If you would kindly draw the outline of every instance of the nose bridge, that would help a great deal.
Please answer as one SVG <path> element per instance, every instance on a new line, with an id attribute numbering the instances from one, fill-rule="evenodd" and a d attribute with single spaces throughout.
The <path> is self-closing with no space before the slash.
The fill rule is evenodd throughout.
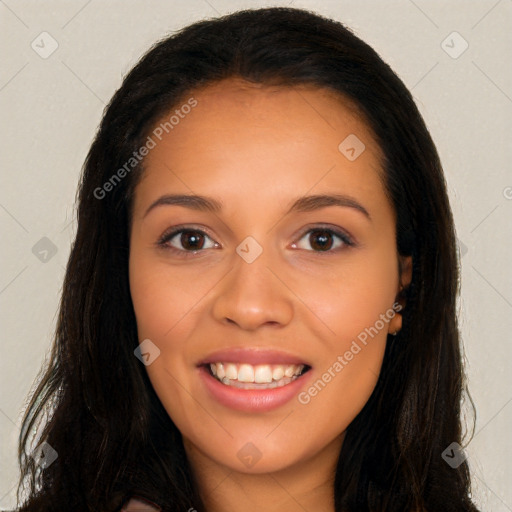
<path id="1" fill-rule="evenodd" d="M 287 324 L 293 316 L 293 305 L 291 295 L 287 289 L 273 274 L 277 271 L 268 269 L 276 266 L 276 260 L 270 249 L 263 249 L 252 237 L 248 237 L 239 244 L 233 257 L 232 268 L 224 280 L 214 301 L 213 314 L 217 321 L 234 323 L 245 329 L 254 329 L 264 324 Z"/>

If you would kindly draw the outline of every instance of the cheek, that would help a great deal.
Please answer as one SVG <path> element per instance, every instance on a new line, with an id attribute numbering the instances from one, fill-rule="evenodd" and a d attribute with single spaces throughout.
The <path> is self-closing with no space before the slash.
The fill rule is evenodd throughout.
<path id="1" fill-rule="evenodd" d="M 190 311 L 195 301 L 191 295 L 190 287 L 185 285 L 185 277 L 169 270 L 155 262 L 141 256 L 134 250 L 130 258 L 130 290 L 136 319 L 139 343 L 148 338 L 159 350 L 158 357 L 149 365 L 145 368 L 158 395 L 161 389 L 168 389 L 165 395 L 176 396 L 176 384 L 170 376 L 185 374 L 185 365 L 182 356 L 187 334 L 182 330 L 194 313 Z"/>
<path id="2" fill-rule="evenodd" d="M 331 274 L 328 280 L 317 280 L 315 285 L 311 286 L 311 278 L 302 283 L 304 291 L 308 287 L 308 305 L 320 321 L 315 323 L 320 326 L 317 335 L 323 332 L 322 361 L 316 372 L 315 379 L 299 400 L 313 414 L 327 415 L 337 427 L 345 428 L 360 411 L 370 396 L 377 381 L 384 355 L 388 332 L 388 324 L 394 315 L 392 308 L 396 294 L 398 275 L 397 264 L 392 250 L 367 257 L 355 258 L 343 268 Z"/>
<path id="3" fill-rule="evenodd" d="M 154 257 L 145 257 L 134 250 L 130 257 L 130 291 L 135 312 L 139 342 L 148 339 L 159 348 L 159 356 L 146 369 L 155 390 L 163 402 L 176 403 L 177 409 L 183 386 L 188 389 L 191 377 L 191 370 L 195 365 L 197 358 L 190 346 L 189 339 L 194 330 L 204 321 L 205 315 L 204 307 L 208 293 L 219 279 L 209 271 L 199 277 L 197 270 L 191 270 L 184 267 L 178 269 L 170 269 L 166 263 Z"/>
<path id="4" fill-rule="evenodd" d="M 362 257 L 356 255 L 345 265 L 331 272 L 328 279 L 313 279 L 309 276 L 302 278 L 301 287 L 308 306 L 331 332 L 331 337 L 341 350 L 347 341 L 357 338 L 359 334 L 377 325 L 377 329 L 384 330 L 383 335 L 387 334 L 387 325 L 382 325 L 381 315 L 386 313 L 393 304 L 395 300 L 397 289 L 398 275 L 397 264 L 392 252 L 384 253 Z"/>
<path id="5" fill-rule="evenodd" d="M 159 355 L 145 368 L 155 391 L 173 421 L 186 431 L 192 427 L 187 415 L 182 412 L 193 408 L 189 395 L 182 390 L 190 388 L 190 362 L 185 358 L 188 333 L 198 314 L 194 306 L 198 300 L 198 293 L 202 292 L 189 284 L 194 280 L 185 272 L 170 272 L 168 266 L 141 256 L 134 250 L 130 257 L 130 290 L 136 318 L 139 342 L 148 338 L 158 347 Z"/>
<path id="6" fill-rule="evenodd" d="M 165 263 L 154 259 L 147 259 L 134 254 L 130 259 L 130 291 L 136 317 L 138 330 L 140 339 L 147 338 L 163 339 L 175 331 L 182 321 L 194 315 L 196 310 L 200 309 L 200 302 L 208 293 L 215 282 L 215 277 L 209 271 L 198 277 L 197 271 L 192 271 L 184 266 L 179 269 L 171 269 Z"/>
<path id="7" fill-rule="evenodd" d="M 388 332 L 388 323 L 394 314 L 391 308 L 394 301 L 394 289 L 393 272 L 383 278 L 377 271 L 340 276 L 310 296 L 318 317 L 329 327 L 330 334 L 323 337 L 319 364 L 314 368 L 315 373 L 308 385 L 298 396 L 299 410 L 298 418 L 302 417 L 306 423 L 312 418 L 322 418 L 316 426 L 320 437 L 330 438 L 346 429 L 363 408 L 370 397 L 377 382 L 385 352 Z"/>

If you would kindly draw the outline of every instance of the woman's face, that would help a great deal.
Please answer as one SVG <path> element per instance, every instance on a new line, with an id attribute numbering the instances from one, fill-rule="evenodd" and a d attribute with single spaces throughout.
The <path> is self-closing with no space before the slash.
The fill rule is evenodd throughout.
<path id="1" fill-rule="evenodd" d="M 328 450 L 337 453 L 347 427 L 361 410 L 374 389 L 381 366 L 387 335 L 400 327 L 400 318 L 392 309 L 400 289 L 399 260 L 396 249 L 394 213 L 381 180 L 380 152 L 368 128 L 353 110 L 325 90 L 310 88 L 268 88 L 230 79 L 191 94 L 198 104 L 180 111 L 179 122 L 160 130 L 146 159 L 144 175 L 135 192 L 130 249 L 130 284 L 139 335 L 147 365 L 146 369 L 158 397 L 183 436 L 187 450 L 235 471 L 260 473 L 289 468 Z"/>

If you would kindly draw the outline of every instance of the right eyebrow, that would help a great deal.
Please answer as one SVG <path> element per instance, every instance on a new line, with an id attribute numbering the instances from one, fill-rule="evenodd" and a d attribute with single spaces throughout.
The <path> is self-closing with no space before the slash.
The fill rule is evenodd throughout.
<path id="1" fill-rule="evenodd" d="M 218 201 L 209 197 L 198 195 L 176 194 L 166 194 L 157 199 L 149 206 L 144 215 L 144 217 L 152 210 L 158 206 L 169 205 L 174 205 L 181 206 L 200 211 L 209 211 L 215 213 L 221 212 L 222 204 Z"/>

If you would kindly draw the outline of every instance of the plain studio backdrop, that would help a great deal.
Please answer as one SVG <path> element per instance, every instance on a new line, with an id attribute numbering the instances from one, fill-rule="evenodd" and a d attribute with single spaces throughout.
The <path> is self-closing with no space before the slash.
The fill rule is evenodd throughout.
<path id="1" fill-rule="evenodd" d="M 0 0 L 0 33 L 3 54 L 0 66 L 1 152 L 0 224 L 2 230 L 0 292 L 2 347 L 0 374 L 0 509 L 14 507 L 17 477 L 16 444 L 27 394 L 49 350 L 69 248 L 75 232 L 74 201 L 80 170 L 105 106 L 127 72 L 155 41 L 194 21 L 246 8 L 290 6 L 307 8 L 345 23 L 384 58 L 410 89 L 431 132 L 443 162 L 458 235 L 462 266 L 460 317 L 470 389 L 477 411 L 475 436 L 466 449 L 473 480 L 473 494 L 482 511 L 512 511 L 512 489 L 506 474 L 511 472 L 512 362 L 512 250 L 510 222 L 512 214 L 512 0 L 459 2 L 416 0 L 376 1 L 334 0 L 266 2 L 245 0 L 129 1 L 125 0 L 29 1 Z"/>

